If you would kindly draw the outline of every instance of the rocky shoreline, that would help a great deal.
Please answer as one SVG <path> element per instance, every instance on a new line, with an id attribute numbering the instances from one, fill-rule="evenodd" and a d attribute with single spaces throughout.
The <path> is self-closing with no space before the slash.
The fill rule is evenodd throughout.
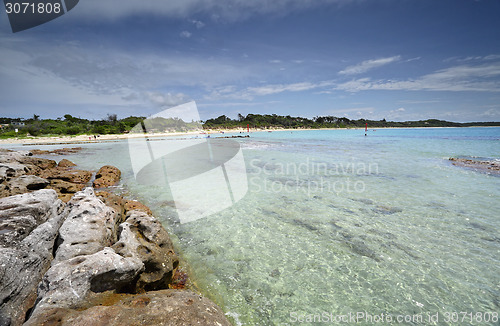
<path id="1" fill-rule="evenodd" d="M 216 304 L 194 292 L 183 289 L 185 275 L 179 271 L 179 261 L 167 232 L 147 207 L 136 201 L 126 200 L 112 193 L 94 189 L 112 186 L 119 181 L 121 171 L 111 166 L 105 166 L 95 173 L 76 169 L 73 163 L 65 159 L 58 161 L 34 157 L 32 152 L 0 151 L 0 235 L 0 326 L 35 325 L 231 325 L 220 308 Z M 38 154 L 48 154 L 41 151 L 32 151 Z"/>
<path id="2" fill-rule="evenodd" d="M 491 160 L 468 159 L 466 158 L 456 158 L 452 157 L 448 159 L 452 165 L 464 168 L 472 169 L 473 170 L 497 175 L 500 174 L 500 162 Z"/>

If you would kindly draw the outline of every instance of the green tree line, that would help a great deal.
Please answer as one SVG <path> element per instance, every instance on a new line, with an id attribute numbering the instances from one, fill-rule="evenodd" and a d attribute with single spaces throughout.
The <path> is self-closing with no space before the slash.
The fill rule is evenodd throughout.
<path id="1" fill-rule="evenodd" d="M 249 114 L 245 116 L 238 114 L 238 119 L 232 119 L 224 115 L 211 119 L 206 120 L 203 125 L 204 129 L 221 129 L 246 128 L 247 124 L 251 128 L 287 128 L 298 129 L 313 128 L 317 129 L 324 128 L 358 128 L 365 127 L 367 123 L 369 128 L 386 127 L 455 127 L 478 126 L 500 126 L 500 122 L 482 122 L 460 123 L 434 119 L 400 122 L 381 120 L 370 120 L 364 119 L 352 120 L 344 117 L 326 116 L 319 116 L 311 119 L 300 117 L 282 116 L 274 114 L 269 115 Z"/>
<path id="2" fill-rule="evenodd" d="M 31 136 L 54 135 L 68 135 L 91 134 L 118 134 L 130 131 L 136 125 L 145 119 L 144 117 L 136 117 L 132 116 L 119 120 L 115 114 L 109 114 L 106 119 L 98 120 L 89 120 L 79 118 L 66 114 L 64 117 L 55 119 L 39 119 L 38 114 L 29 119 L 9 118 L 0 118 L 0 124 L 2 127 L 0 130 L 0 137 L 3 138 Z M 19 129 L 16 134 L 15 129 Z"/>
<path id="3" fill-rule="evenodd" d="M 224 129 L 245 128 L 248 124 L 252 129 L 283 128 L 299 129 L 316 128 L 363 128 L 367 123 L 369 128 L 386 127 L 456 127 L 479 126 L 500 126 L 500 122 L 480 122 L 460 123 L 434 119 L 399 122 L 380 120 L 368 120 L 364 119 L 352 120 L 344 117 L 320 116 L 311 119 L 300 117 L 282 116 L 274 114 L 269 115 L 251 114 L 244 116 L 239 113 L 237 119 L 232 119 L 224 115 L 206 121 L 201 124 L 197 122 L 186 122 L 177 118 L 156 118 L 148 119 L 144 117 L 134 116 L 118 119 L 116 114 L 108 114 L 105 119 L 97 120 L 90 120 L 79 118 L 67 114 L 60 118 L 54 119 L 42 119 L 36 114 L 31 119 L 11 118 L 0 118 L 0 138 L 35 136 L 61 135 L 98 134 L 119 134 L 131 132 L 143 132 L 143 126 L 149 132 L 182 132 L 201 129 Z M 14 129 L 18 129 L 17 134 Z"/>

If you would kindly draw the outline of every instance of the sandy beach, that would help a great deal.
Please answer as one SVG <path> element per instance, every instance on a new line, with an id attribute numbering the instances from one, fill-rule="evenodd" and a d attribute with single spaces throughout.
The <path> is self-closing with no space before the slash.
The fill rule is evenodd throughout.
<path id="1" fill-rule="evenodd" d="M 75 143 L 93 143 L 102 141 L 117 140 L 121 140 L 131 138 L 139 138 L 144 137 L 144 134 L 109 134 L 107 135 L 100 135 L 96 137 L 93 135 L 62 136 L 47 136 L 37 137 L 15 138 L 1 139 L 0 144 L 10 144 L 41 145 Z M 187 135 L 186 136 L 206 134 L 206 132 L 196 131 L 191 132 L 160 133 L 148 134 L 147 137 L 170 137 Z"/>
<path id="2" fill-rule="evenodd" d="M 144 134 L 132 133 L 127 134 L 117 134 L 97 135 L 97 138 L 92 135 L 60 136 L 46 136 L 32 137 L 16 138 L 0 139 L 0 145 L 5 144 L 41 145 L 74 144 L 96 143 L 102 141 L 122 140 L 132 138 L 140 138 L 145 137 Z M 246 128 L 237 128 L 233 129 L 212 129 L 183 132 L 147 133 L 148 138 L 168 137 L 189 136 L 216 135 L 228 133 L 239 133 L 250 134 L 254 132 L 265 132 L 288 131 L 292 132 L 296 131 L 313 130 L 364 130 L 364 128 L 301 128 L 297 129 L 289 128 L 252 128 L 248 133 Z M 368 128 L 368 131 L 383 129 L 402 129 L 453 128 L 455 127 L 378 127 L 376 128 Z"/>
<path id="3" fill-rule="evenodd" d="M 92 143 L 103 141 L 118 140 L 133 138 L 141 138 L 146 136 L 143 134 L 132 133 L 128 134 L 116 134 L 98 135 L 95 137 L 92 135 L 60 136 L 46 136 L 32 137 L 14 138 L 0 139 L 0 144 L 44 145 L 59 144 Z M 147 138 L 168 137 L 188 136 L 207 135 L 215 135 L 229 133 L 242 133 L 264 132 L 287 131 L 318 130 L 340 130 L 346 128 L 333 128 L 311 129 L 294 129 L 272 128 L 267 129 L 261 128 L 252 129 L 248 132 L 246 128 L 238 128 L 234 129 L 213 129 L 182 132 L 147 133 Z M 352 129 L 363 129 L 361 128 L 349 128 Z"/>

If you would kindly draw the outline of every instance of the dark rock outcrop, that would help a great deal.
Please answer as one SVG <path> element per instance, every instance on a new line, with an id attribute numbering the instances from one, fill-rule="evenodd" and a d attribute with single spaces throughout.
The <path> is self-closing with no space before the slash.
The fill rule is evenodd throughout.
<path id="1" fill-rule="evenodd" d="M 30 193 L 8 197 L 0 199 L 0 321 L 6 325 L 20 325 L 24 322 L 26 313 L 34 304 L 36 297 L 36 289 L 44 274 L 49 267 L 52 259 L 52 249 L 59 229 L 65 217 L 62 213 L 63 205 L 53 190 L 39 190 Z"/>
<path id="2" fill-rule="evenodd" d="M 96 175 L 93 185 L 94 188 L 103 188 L 107 187 L 112 186 L 119 182 L 121 175 L 121 171 L 117 168 L 113 166 L 107 165 L 100 168 Z"/>

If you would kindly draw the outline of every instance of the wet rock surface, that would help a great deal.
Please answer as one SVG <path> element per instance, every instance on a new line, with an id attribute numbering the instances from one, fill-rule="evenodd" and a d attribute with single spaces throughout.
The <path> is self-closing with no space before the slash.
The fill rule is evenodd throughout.
<path id="1" fill-rule="evenodd" d="M 93 185 L 94 188 L 103 188 L 107 187 L 112 186 L 119 182 L 121 175 L 121 171 L 117 168 L 113 166 L 107 165 L 100 168 L 96 175 Z"/>
<path id="2" fill-rule="evenodd" d="M 139 202 L 125 199 L 109 192 L 100 192 L 96 195 L 93 188 L 84 186 L 89 184 L 92 172 L 73 169 L 72 162 L 61 160 L 58 165 L 55 161 L 32 157 L 30 152 L 11 152 L 0 149 L 0 193 L 8 196 L 0 199 L 0 325 L 134 325 L 144 324 L 183 325 L 230 325 L 220 308 L 209 300 L 187 290 L 175 290 L 184 288 L 188 282 L 188 274 L 178 267 L 179 263 L 169 235 L 147 207 Z M 102 184 L 108 186 L 119 181 L 120 170 L 108 166 L 101 168 Z M 5 191 L 26 193 L 12 196 Z"/>

